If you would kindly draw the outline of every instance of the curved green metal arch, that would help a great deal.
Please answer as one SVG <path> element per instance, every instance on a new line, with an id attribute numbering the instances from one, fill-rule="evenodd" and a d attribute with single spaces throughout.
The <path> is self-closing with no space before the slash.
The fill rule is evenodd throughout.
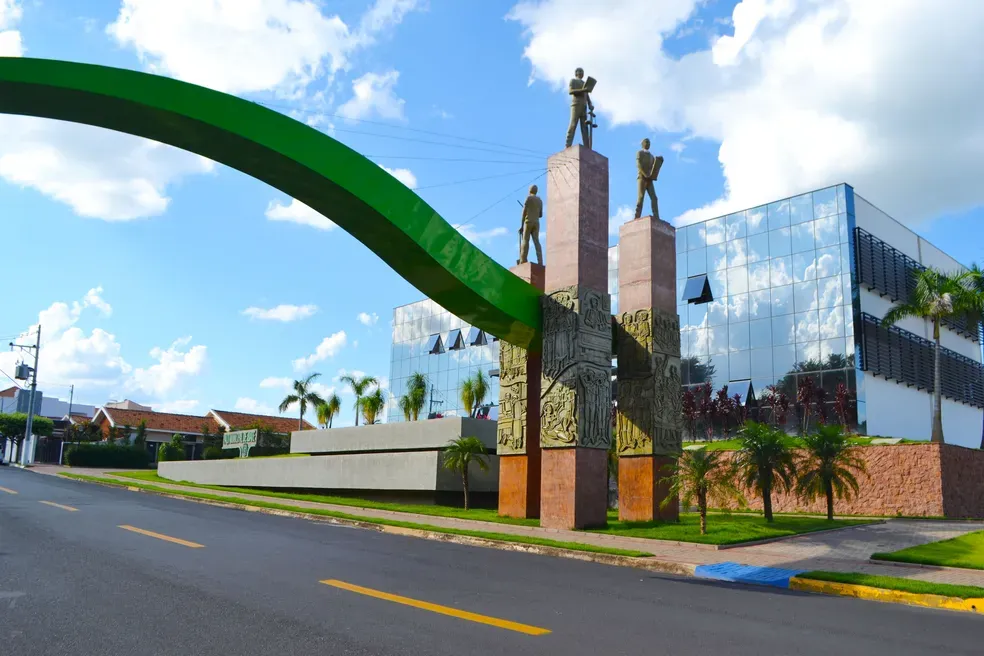
<path id="1" fill-rule="evenodd" d="M 467 240 L 421 198 L 374 163 L 330 137 L 298 121 L 241 98 L 169 78 L 134 71 L 72 62 L 25 58 L 0 58 L 0 112 L 56 119 L 97 126 L 148 138 L 208 157 L 265 182 L 317 210 L 364 244 L 411 284 L 452 313 L 509 343 L 538 349 L 540 333 L 539 299 L 542 293 L 501 266 Z"/>

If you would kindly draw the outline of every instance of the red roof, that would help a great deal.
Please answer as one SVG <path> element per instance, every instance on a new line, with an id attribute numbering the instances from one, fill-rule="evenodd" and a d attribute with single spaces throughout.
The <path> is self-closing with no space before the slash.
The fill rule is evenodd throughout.
<path id="1" fill-rule="evenodd" d="M 0 397 L 12 398 L 16 395 L 16 391 L 20 388 L 16 387 L 11 387 L 4 390 L 0 390 Z"/>
<path id="2" fill-rule="evenodd" d="M 113 408 L 101 408 L 97 413 L 96 418 L 101 414 L 108 416 L 116 427 L 129 426 L 135 430 L 143 420 L 148 430 L 162 431 L 176 433 L 201 435 L 202 431 L 202 426 L 207 424 L 209 431 L 216 432 L 220 425 L 210 416 L 198 416 L 148 411 L 128 410 Z"/>
<path id="3" fill-rule="evenodd" d="M 229 430 L 234 430 L 258 422 L 268 425 L 276 433 L 288 434 L 299 429 L 297 419 L 274 416 L 216 410 L 211 410 L 210 414 L 227 425 Z M 303 430 L 312 430 L 317 428 L 305 420 Z"/>

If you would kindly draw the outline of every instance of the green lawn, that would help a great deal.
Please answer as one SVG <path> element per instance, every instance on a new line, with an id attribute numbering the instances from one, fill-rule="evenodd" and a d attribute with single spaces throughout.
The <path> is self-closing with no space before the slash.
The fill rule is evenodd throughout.
<path id="1" fill-rule="evenodd" d="M 824 518 L 792 516 L 776 516 L 773 523 L 767 523 L 762 516 L 743 514 L 728 515 L 724 514 L 708 515 L 707 535 L 699 535 L 699 516 L 694 513 L 684 513 L 679 523 L 659 522 L 619 522 L 616 516 L 609 518 L 609 525 L 602 529 L 594 529 L 594 532 L 634 537 L 722 545 L 727 545 L 750 541 L 787 536 L 821 530 L 871 523 L 871 520 L 840 520 L 828 521 Z"/>
<path id="2" fill-rule="evenodd" d="M 938 583 L 894 577 L 871 575 L 856 573 L 848 573 L 817 571 L 812 571 L 797 576 L 796 578 L 852 584 L 919 594 L 930 594 L 968 599 L 984 598 L 984 588 L 979 587 Z"/>
<path id="3" fill-rule="evenodd" d="M 984 531 L 977 531 L 954 538 L 912 547 L 889 553 L 877 553 L 871 555 L 872 559 L 939 566 L 979 569 L 984 569 Z"/>
<path id="4" fill-rule="evenodd" d="M 158 492 L 191 498 L 308 514 L 373 524 L 406 528 L 499 541 L 542 546 L 593 553 L 633 557 L 652 557 L 651 553 L 552 540 L 542 538 L 502 533 L 457 529 L 410 522 L 396 521 L 355 515 L 328 510 L 309 508 L 271 503 L 245 497 L 229 497 L 184 490 L 176 490 L 140 483 L 131 484 L 113 479 L 62 472 L 61 476 L 78 480 L 105 484 L 123 487 L 130 486 L 151 492 Z"/>
<path id="5" fill-rule="evenodd" d="M 534 519 L 523 519 L 500 517 L 495 509 L 482 508 L 465 511 L 459 507 L 421 504 L 406 504 L 376 501 L 349 497 L 314 494 L 304 494 L 249 488 L 231 487 L 180 482 L 160 477 L 154 471 L 124 471 L 112 475 L 156 483 L 174 484 L 196 488 L 216 490 L 241 494 L 253 494 L 282 499 L 297 500 L 408 513 L 414 513 L 433 516 L 448 517 L 517 525 L 538 526 L 540 521 Z"/>

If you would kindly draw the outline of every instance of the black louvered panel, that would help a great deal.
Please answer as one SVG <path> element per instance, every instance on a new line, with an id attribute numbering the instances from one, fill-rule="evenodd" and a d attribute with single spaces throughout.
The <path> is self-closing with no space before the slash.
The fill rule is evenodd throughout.
<path id="1" fill-rule="evenodd" d="M 888 326 L 870 314 L 862 313 L 861 317 L 862 355 L 860 368 L 875 375 L 931 392 L 934 388 L 935 343 L 895 326 Z M 941 352 L 941 388 L 944 396 L 961 403 L 984 409 L 984 364 L 945 348 Z"/>

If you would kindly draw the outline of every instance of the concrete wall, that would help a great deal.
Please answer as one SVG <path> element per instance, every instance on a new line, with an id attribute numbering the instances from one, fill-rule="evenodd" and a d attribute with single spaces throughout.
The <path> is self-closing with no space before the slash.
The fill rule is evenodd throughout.
<path id="1" fill-rule="evenodd" d="M 208 484 L 249 487 L 343 490 L 406 491 L 461 491 L 461 479 L 441 466 L 439 450 L 393 453 L 372 453 L 198 461 L 161 462 L 158 466 L 158 475 L 172 480 Z M 481 472 L 474 464 L 470 470 L 470 490 L 477 492 L 495 492 L 498 488 L 498 456 L 489 455 L 489 472 Z"/>
<path id="2" fill-rule="evenodd" d="M 496 421 L 457 417 L 363 426 L 292 432 L 290 452 L 314 454 L 429 450 L 442 449 L 452 440 L 465 436 L 477 436 L 490 451 L 496 449 Z"/>

